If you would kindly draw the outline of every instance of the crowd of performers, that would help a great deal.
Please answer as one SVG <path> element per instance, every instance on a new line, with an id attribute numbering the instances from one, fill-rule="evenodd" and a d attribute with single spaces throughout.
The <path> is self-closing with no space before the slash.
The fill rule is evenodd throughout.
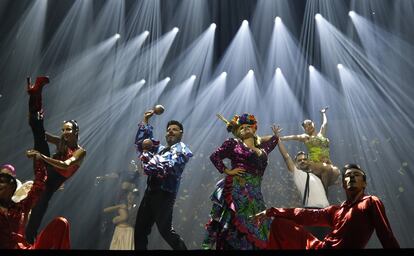
<path id="1" fill-rule="evenodd" d="M 256 134 L 258 124 L 254 115 L 246 113 L 234 116 L 230 121 L 218 114 L 232 136 L 213 152 L 210 157 L 211 162 L 224 177 L 218 182 L 211 196 L 212 206 L 209 220 L 205 227 L 205 235 L 202 245 L 202 249 L 231 250 L 283 249 L 313 249 L 332 248 L 336 249 L 365 248 L 374 230 L 384 248 L 400 248 L 386 216 L 384 205 L 378 197 L 365 194 L 367 184 L 365 171 L 358 164 L 347 164 L 341 170 L 331 162 L 329 150 L 329 140 L 326 136 L 327 125 L 326 108 L 322 108 L 322 124 L 318 132 L 312 119 L 303 121 L 304 133 L 299 135 L 281 136 L 282 129 L 276 125 L 271 125 L 272 135 L 260 136 Z M 34 148 L 27 151 L 27 157 L 33 160 L 34 181 L 23 184 L 16 178 L 16 170 L 11 164 L 0 166 L 0 249 L 70 249 L 70 223 L 63 217 L 56 217 L 42 230 L 38 229 L 53 194 L 79 169 L 87 153 L 78 143 L 79 127 L 75 120 L 63 121 L 61 136 L 56 136 L 46 132 L 43 125 L 42 88 L 49 83 L 49 77 L 38 77 L 33 85 L 28 78 L 27 91 L 29 95 L 29 122 L 34 140 Z M 105 208 L 104 212 L 119 212 L 112 220 L 115 227 L 110 249 L 125 249 L 146 250 L 151 230 L 154 222 L 163 238 L 173 250 L 187 250 L 185 242 L 174 229 L 172 224 L 173 210 L 182 175 L 186 165 L 193 155 L 188 146 L 181 141 L 184 133 L 184 125 L 173 119 L 167 123 L 165 136 L 166 146 L 153 137 L 153 128 L 149 121 L 153 116 L 161 114 L 164 110 L 162 106 L 158 105 L 144 113 L 143 120 L 139 123 L 135 141 L 141 168 L 147 176 L 147 185 L 140 205 L 136 203 L 138 189 L 133 182 L 123 184 L 123 199 L 119 204 Z M 261 192 L 261 185 L 270 155 L 276 146 L 279 150 L 302 198 L 303 208 L 267 208 Z M 341 205 L 330 205 L 327 195 L 328 187 L 341 183 L 347 198 Z M 282 142 L 294 140 L 304 143 L 308 152 L 299 151 L 292 159 Z M 51 155 L 48 143 L 56 145 L 56 153 Z M 224 163 L 225 158 L 230 160 L 230 167 Z"/>

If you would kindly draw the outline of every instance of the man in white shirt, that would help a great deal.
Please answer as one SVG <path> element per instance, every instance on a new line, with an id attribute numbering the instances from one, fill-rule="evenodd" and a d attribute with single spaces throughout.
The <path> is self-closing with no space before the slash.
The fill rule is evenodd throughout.
<path id="1" fill-rule="evenodd" d="M 289 155 L 282 141 L 279 141 L 278 146 L 281 154 L 287 166 L 288 170 L 292 173 L 295 184 L 301 195 L 302 199 L 302 203 L 303 207 L 308 208 L 324 208 L 330 205 L 328 200 L 326 191 L 320 178 L 314 174 L 310 168 L 308 157 L 306 153 L 302 151 L 298 152 L 296 156 L 294 162 Z M 315 236 L 319 237 L 323 237 L 328 230 L 322 227 L 314 227 L 308 228 Z"/>
<path id="2" fill-rule="evenodd" d="M 309 167 L 309 163 L 308 158 L 306 153 L 302 151 L 298 152 L 296 156 L 294 162 L 289 155 L 283 143 L 279 142 L 278 144 L 279 150 L 286 164 L 289 171 L 293 174 L 293 178 L 296 186 L 300 193 L 302 198 L 302 203 L 304 207 L 315 208 L 323 208 L 329 206 L 329 203 L 327 197 L 326 192 L 320 178 L 313 173 Z"/>

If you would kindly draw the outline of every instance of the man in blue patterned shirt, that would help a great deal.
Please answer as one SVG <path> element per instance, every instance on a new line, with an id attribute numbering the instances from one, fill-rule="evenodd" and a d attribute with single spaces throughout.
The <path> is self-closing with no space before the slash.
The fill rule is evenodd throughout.
<path id="1" fill-rule="evenodd" d="M 150 110 L 144 113 L 144 119 L 138 126 L 138 130 L 135 141 L 138 153 L 142 163 L 144 172 L 148 176 L 147 181 L 147 186 L 137 214 L 134 236 L 135 242 L 135 249 L 140 250 L 147 250 L 148 237 L 155 222 L 161 235 L 170 246 L 175 250 L 186 250 L 187 248 L 184 242 L 172 227 L 172 220 L 173 208 L 180 183 L 182 173 L 187 162 L 193 154 L 185 144 L 181 141 L 183 133 L 183 126 L 180 122 L 173 120 L 168 122 L 165 136 L 167 144 L 167 147 L 160 145 L 159 141 L 153 138 L 153 128 L 148 122 L 150 118 L 154 115 L 154 110 Z"/>

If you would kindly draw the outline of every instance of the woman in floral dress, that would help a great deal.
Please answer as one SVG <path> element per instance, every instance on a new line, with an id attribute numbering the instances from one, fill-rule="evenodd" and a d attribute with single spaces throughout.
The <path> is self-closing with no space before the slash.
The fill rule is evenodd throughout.
<path id="1" fill-rule="evenodd" d="M 211 197 L 213 203 L 213 207 L 210 215 L 211 219 L 206 225 L 207 232 L 207 236 L 202 245 L 204 249 L 237 249 L 241 250 L 264 249 L 268 238 L 270 222 L 268 221 L 257 225 L 252 221 L 251 217 L 256 213 L 266 209 L 261 191 L 262 178 L 268 162 L 268 154 L 274 149 L 278 142 L 279 138 L 275 135 L 260 137 L 256 135 L 257 126 L 257 122 L 254 116 L 245 112 L 242 116 L 236 115 L 230 122 L 219 116 L 222 120 L 226 122 L 227 130 L 235 135 L 235 138 L 227 139 L 210 157 L 211 161 L 220 173 L 224 173 L 225 177 L 217 183 L 217 187 Z M 222 160 L 228 158 L 231 162 L 231 168 L 226 167 Z M 272 128 L 274 135 L 281 129 L 277 126 L 273 124 Z"/>

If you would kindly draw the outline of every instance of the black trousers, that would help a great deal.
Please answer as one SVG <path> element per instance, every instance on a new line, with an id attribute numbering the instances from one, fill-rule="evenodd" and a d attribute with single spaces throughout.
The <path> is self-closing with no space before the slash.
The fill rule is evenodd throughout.
<path id="1" fill-rule="evenodd" d="M 172 193 L 160 190 L 154 191 L 150 191 L 146 190 L 138 210 L 136 221 L 134 234 L 135 244 L 135 250 L 147 250 L 148 236 L 154 223 L 156 224 L 159 231 L 164 240 L 175 250 L 188 250 L 184 242 L 181 238 L 175 231 L 172 226 L 172 220 L 173 208 L 175 201 L 176 195 Z"/>
<path id="2" fill-rule="evenodd" d="M 47 168 L 47 175 L 48 175 L 46 183 L 45 190 L 40 197 L 39 200 L 33 209 L 26 229 L 26 239 L 28 242 L 33 244 L 43 217 L 47 209 L 49 201 L 54 193 L 61 185 L 66 179 L 66 178 L 57 173 L 51 165 L 45 164 Z M 34 139 L 34 149 L 45 155 L 50 157 L 50 152 L 48 144 L 46 140 L 44 127 L 43 124 L 43 119 L 38 117 L 36 113 L 30 113 L 29 121 L 32 131 Z"/>

